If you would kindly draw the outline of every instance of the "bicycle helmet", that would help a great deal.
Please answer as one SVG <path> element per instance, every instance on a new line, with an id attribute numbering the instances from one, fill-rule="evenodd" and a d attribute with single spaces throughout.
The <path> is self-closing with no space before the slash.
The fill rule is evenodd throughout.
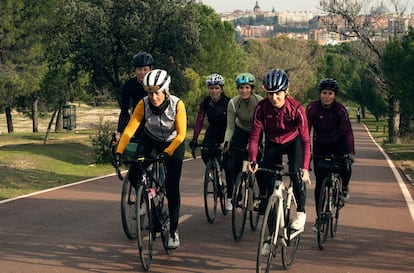
<path id="1" fill-rule="evenodd" d="M 171 79 L 170 75 L 168 75 L 167 71 L 160 69 L 156 69 L 149 71 L 145 76 L 143 81 L 144 89 L 148 92 L 153 92 L 164 91 L 165 93 L 169 94 L 169 85 L 171 81 Z"/>
<path id="2" fill-rule="evenodd" d="M 330 78 L 326 78 L 322 80 L 321 80 L 318 86 L 319 91 L 326 90 L 330 90 L 334 91 L 335 95 L 339 90 L 339 85 L 335 79 Z"/>
<path id="3" fill-rule="evenodd" d="M 220 74 L 214 73 L 207 77 L 207 78 L 206 82 L 207 86 L 214 85 L 218 85 L 223 86 L 224 84 L 224 79 Z"/>
<path id="4" fill-rule="evenodd" d="M 151 54 L 150 54 L 146 52 L 140 52 L 133 56 L 133 57 L 131 61 L 132 66 L 137 67 L 143 67 L 148 66 L 152 67 L 154 60 Z"/>
<path id="5" fill-rule="evenodd" d="M 235 81 L 238 88 L 240 85 L 247 84 L 251 86 L 254 87 L 256 83 L 256 79 L 255 78 L 252 74 L 248 73 L 242 73 L 237 76 Z"/>
<path id="6" fill-rule="evenodd" d="M 287 73 L 283 70 L 278 68 L 268 71 L 267 73 L 264 77 L 263 82 L 263 89 L 265 92 L 272 93 L 281 91 L 285 91 L 288 89 L 289 85 L 289 79 Z"/>

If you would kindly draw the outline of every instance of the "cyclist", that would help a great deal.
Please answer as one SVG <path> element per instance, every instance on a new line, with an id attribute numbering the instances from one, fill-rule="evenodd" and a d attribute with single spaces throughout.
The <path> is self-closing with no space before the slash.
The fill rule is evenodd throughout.
<path id="1" fill-rule="evenodd" d="M 130 118 L 130 111 L 132 112 L 135 108 L 139 101 L 146 96 L 147 96 L 147 92 L 145 92 L 142 82 L 146 74 L 153 68 L 154 60 L 151 54 L 142 51 L 133 56 L 131 63 L 134 68 L 135 72 L 135 76 L 127 81 L 124 85 L 121 93 L 120 104 L 120 112 L 116 136 L 116 140 L 114 144 L 118 141 L 120 137 Z M 135 136 L 139 137 L 138 136 L 142 129 L 136 132 Z"/>
<path id="2" fill-rule="evenodd" d="M 349 155 L 351 161 L 355 153 L 353 132 L 347 111 L 345 107 L 335 99 L 339 89 L 339 85 L 335 79 L 327 78 L 320 81 L 318 88 L 320 93 L 319 99 L 312 102 L 308 105 L 306 111 L 310 131 L 313 127 L 313 155 L 324 156 L 330 155 L 339 156 Z M 352 171 L 349 163 L 344 161 L 342 165 L 341 174 L 343 190 L 343 196 L 345 201 L 349 199 L 349 192 L 348 187 Z M 318 169 L 318 160 L 314 160 L 314 167 L 316 180 L 315 191 L 316 210 L 321 189 L 320 187 L 326 173 Z"/>
<path id="3" fill-rule="evenodd" d="M 223 146 L 224 152 L 228 152 L 230 147 L 238 149 L 229 152 L 227 164 L 228 164 L 227 183 L 228 198 L 226 204 L 226 210 L 232 210 L 231 195 L 238 174 L 242 169 L 243 159 L 244 155 L 242 149 L 246 149 L 250 135 L 251 123 L 254 109 L 256 105 L 263 97 L 253 92 L 256 84 L 256 79 L 251 73 L 242 73 L 237 76 L 235 80 L 239 94 L 229 101 L 227 109 L 227 125 L 225 133 Z"/>
<path id="4" fill-rule="evenodd" d="M 180 191 L 179 186 L 185 149 L 184 144 L 187 127 L 187 119 L 185 106 L 182 100 L 175 96 L 169 93 L 169 86 L 171 78 L 165 70 L 155 69 L 147 73 L 143 81 L 144 88 L 149 95 L 139 102 L 132 115 L 120 139 L 115 156 L 116 163 L 119 167 L 120 161 L 120 156 L 136 130 L 145 120 L 145 126 L 143 132 L 140 137 L 141 144 L 138 148 L 139 152 L 145 156 L 156 154 L 165 159 L 166 169 L 166 189 L 170 219 L 170 236 L 168 244 L 168 248 L 177 248 L 180 244 L 178 229 L 178 222 L 180 210 Z"/>
<path id="5" fill-rule="evenodd" d="M 203 146 L 211 146 L 223 144 L 227 121 L 227 108 L 230 98 L 224 94 L 223 85 L 224 87 L 224 78 L 219 74 L 215 73 L 208 76 L 206 82 L 209 91 L 209 95 L 202 99 L 200 103 L 192 140 L 190 141 L 189 145 L 193 150 L 197 145 L 197 139 L 202 129 L 205 116 L 207 116 L 208 124 L 203 141 Z M 208 157 L 202 152 L 201 157 L 206 164 Z M 228 172 L 226 166 L 223 166 L 226 176 Z M 232 193 L 228 191 L 228 195 L 231 198 Z"/>
<path id="6" fill-rule="evenodd" d="M 289 171 L 296 172 L 301 168 L 303 169 L 302 179 L 295 175 L 291 176 L 293 187 L 295 197 L 297 201 L 297 218 L 291 223 L 291 228 L 299 230 L 304 227 L 306 220 L 305 208 L 306 196 L 306 186 L 304 182 L 310 182 L 308 169 L 310 160 L 310 144 L 308 126 L 304 108 L 298 101 L 288 96 L 289 80 L 287 73 L 281 69 L 277 68 L 268 71 L 263 80 L 263 89 L 266 93 L 266 98 L 258 103 L 254 111 L 250 138 L 248 147 L 250 163 L 248 167 L 251 172 L 256 172 L 257 168 L 257 159 L 260 134 L 263 127 L 265 138 L 265 143 L 262 167 L 267 168 L 274 168 L 275 164 L 282 164 L 282 154 L 287 154 Z M 267 182 L 267 198 L 273 193 L 274 185 L 274 181 L 267 175 L 263 175 L 263 179 Z"/>

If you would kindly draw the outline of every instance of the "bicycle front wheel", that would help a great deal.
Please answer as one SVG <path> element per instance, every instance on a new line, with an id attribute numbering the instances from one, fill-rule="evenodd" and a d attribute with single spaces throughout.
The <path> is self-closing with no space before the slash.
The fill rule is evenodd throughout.
<path id="1" fill-rule="evenodd" d="M 131 240 L 137 238 L 136 213 L 135 209 L 136 207 L 136 190 L 131 184 L 129 180 L 129 176 L 128 174 L 124 177 L 121 196 L 121 218 L 124 232 L 127 237 Z"/>
<path id="2" fill-rule="evenodd" d="M 259 209 L 259 205 L 261 201 L 260 196 L 260 191 L 256 177 L 253 174 L 249 174 L 248 179 L 250 185 L 249 190 L 252 198 L 248 201 L 253 203 L 252 204 L 252 208 L 249 213 L 250 215 L 250 226 L 252 231 L 256 230 L 258 225 L 260 216 Z"/>
<path id="3" fill-rule="evenodd" d="M 295 230 L 291 230 L 290 227 L 292 220 L 296 219 L 297 208 L 297 204 L 294 196 L 292 196 L 290 204 L 290 209 L 287 209 L 287 204 L 284 205 L 285 217 L 285 224 L 287 225 L 284 230 L 287 234 L 285 236 L 285 242 L 282 247 L 282 264 L 284 269 L 289 269 L 293 263 L 295 259 L 297 251 L 300 241 L 302 231 Z M 287 200 L 287 196 L 285 196 L 285 200 Z"/>
<path id="4" fill-rule="evenodd" d="M 137 226 L 137 242 L 141 264 L 144 270 L 148 271 L 150 267 L 152 262 L 152 258 L 153 244 L 155 234 L 155 230 L 153 219 L 153 209 L 152 203 L 149 199 L 148 193 L 143 185 L 139 185 L 137 192 L 136 212 Z"/>
<path id="5" fill-rule="evenodd" d="M 220 204 L 223 215 L 227 215 L 228 214 L 228 210 L 226 209 L 227 193 L 227 184 L 224 173 L 224 170 L 221 170 L 219 173 L 216 168 L 216 170 L 217 184 L 216 184 L 218 188 L 218 195 L 220 200 Z M 218 179 L 221 179 L 221 183 L 219 183 L 220 180 Z"/>
<path id="6" fill-rule="evenodd" d="M 331 217 L 331 213 L 329 209 L 329 192 L 330 188 L 329 186 L 331 182 L 329 178 L 325 178 L 322 182 L 317 211 L 317 237 L 318 245 L 319 249 L 323 250 L 326 244 L 328 232 L 330 227 Z"/>
<path id="7" fill-rule="evenodd" d="M 335 185 L 333 189 L 333 217 L 331 220 L 331 225 L 330 229 L 331 233 L 331 237 L 337 236 L 336 235 L 338 226 L 339 218 L 339 214 L 340 210 L 344 205 L 343 200 L 339 197 L 342 196 L 342 184 L 340 178 L 336 178 L 337 180 L 333 184 Z"/>
<path id="8" fill-rule="evenodd" d="M 207 219 L 209 223 L 213 223 L 215 221 L 217 209 L 217 178 L 217 174 L 216 170 L 213 165 L 209 162 L 208 162 L 206 167 L 204 179 L 204 199 L 205 211 Z"/>
<path id="9" fill-rule="evenodd" d="M 256 271 L 258 273 L 266 272 L 266 273 L 270 272 L 271 267 L 272 263 L 272 259 L 276 256 L 279 246 L 280 242 L 278 238 L 279 231 L 282 214 L 279 211 L 279 199 L 275 196 L 270 196 L 268 202 L 267 207 L 264 215 L 260 234 L 257 252 Z"/>
<path id="10" fill-rule="evenodd" d="M 238 175 L 236 180 L 234 194 L 232 199 L 233 203 L 232 216 L 232 227 L 233 237 L 236 242 L 240 241 L 243 235 L 244 231 L 247 213 L 247 205 L 248 201 L 247 196 L 248 187 L 245 174 L 242 172 L 238 174 Z"/>

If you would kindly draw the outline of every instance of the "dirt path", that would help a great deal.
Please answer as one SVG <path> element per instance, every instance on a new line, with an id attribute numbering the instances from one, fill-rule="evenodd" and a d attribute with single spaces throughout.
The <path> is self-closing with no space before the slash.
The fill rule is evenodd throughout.
<path id="1" fill-rule="evenodd" d="M 119 115 L 119 109 L 113 108 L 101 108 L 93 107 L 83 104 L 80 105 L 76 104 L 76 129 L 73 130 L 94 129 L 99 123 L 101 119 L 103 123 L 107 121 L 114 124 L 114 126 L 117 124 Z M 13 122 L 14 132 L 32 132 L 32 120 L 22 114 L 17 112 L 12 112 L 12 118 Z M 50 123 L 51 113 L 43 118 L 39 118 L 39 132 L 46 132 L 49 121 Z M 0 134 L 7 133 L 7 127 L 5 113 L 0 116 Z"/>

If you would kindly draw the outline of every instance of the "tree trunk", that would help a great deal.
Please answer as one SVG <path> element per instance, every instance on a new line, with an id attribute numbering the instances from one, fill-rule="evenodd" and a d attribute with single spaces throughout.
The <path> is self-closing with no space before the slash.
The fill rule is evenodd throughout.
<path id="1" fill-rule="evenodd" d="M 14 131 L 12 117 L 11 111 L 11 107 L 10 103 L 7 103 L 6 107 L 5 108 L 6 119 L 7 125 L 8 133 L 13 133 Z"/>
<path id="2" fill-rule="evenodd" d="M 38 115 L 39 117 L 38 108 L 38 104 L 39 100 L 38 96 L 33 96 L 32 101 L 32 126 L 33 132 L 38 132 Z"/>
<path id="3" fill-rule="evenodd" d="M 396 100 L 394 96 L 390 95 L 389 96 L 389 142 L 392 144 L 398 144 L 401 142 L 400 135 L 400 105 L 398 100 Z"/>
<path id="4" fill-rule="evenodd" d="M 58 111 L 58 108 L 56 108 L 53 113 L 49 123 L 48 126 L 46 134 L 44 140 L 44 144 L 47 144 L 48 136 L 50 132 L 53 121 L 57 111 Z"/>
<path id="5" fill-rule="evenodd" d="M 63 131 L 63 122 L 62 109 L 63 103 L 60 103 L 59 106 L 57 114 L 56 122 L 55 127 L 55 132 L 59 132 Z"/>

